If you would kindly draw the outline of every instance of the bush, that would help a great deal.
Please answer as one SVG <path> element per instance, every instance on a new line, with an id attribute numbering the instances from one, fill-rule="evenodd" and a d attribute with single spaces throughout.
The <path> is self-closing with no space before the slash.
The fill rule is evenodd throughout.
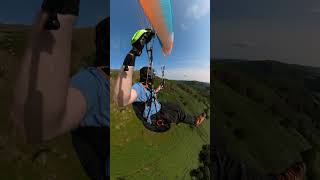
<path id="1" fill-rule="evenodd" d="M 286 128 L 290 128 L 288 127 L 292 126 L 292 121 L 288 118 L 284 118 L 284 119 L 280 121 L 280 125 Z"/>
<path id="2" fill-rule="evenodd" d="M 231 121 L 230 120 L 226 120 L 225 123 L 225 125 L 229 128 L 233 127 L 233 125 Z"/>
<path id="3" fill-rule="evenodd" d="M 210 162 L 210 146 L 208 145 L 203 145 L 202 149 L 199 154 L 199 162 L 204 164 L 205 166 L 209 166 Z"/>
<path id="4" fill-rule="evenodd" d="M 251 87 L 247 87 L 245 91 L 246 92 L 246 96 L 250 98 L 253 96 L 253 89 Z"/>
<path id="5" fill-rule="evenodd" d="M 237 128 L 233 130 L 233 133 L 234 135 L 237 139 L 242 140 L 246 137 L 246 133 L 245 133 L 244 129 L 241 128 Z"/>
<path id="6" fill-rule="evenodd" d="M 201 151 L 200 151 L 198 159 L 199 159 L 200 165 L 197 169 L 194 169 L 190 171 L 190 176 L 198 180 L 209 180 L 210 178 L 210 169 L 211 165 L 210 156 L 210 144 L 205 144 L 207 145 L 203 145 Z"/>
<path id="7" fill-rule="evenodd" d="M 272 113 L 273 116 L 276 116 L 280 114 L 280 112 L 276 105 L 274 104 L 272 104 L 268 109 L 268 111 Z"/>
<path id="8" fill-rule="evenodd" d="M 225 115 L 226 115 L 231 118 L 235 116 L 236 113 L 233 111 L 229 109 L 230 110 L 225 110 L 223 111 Z"/>

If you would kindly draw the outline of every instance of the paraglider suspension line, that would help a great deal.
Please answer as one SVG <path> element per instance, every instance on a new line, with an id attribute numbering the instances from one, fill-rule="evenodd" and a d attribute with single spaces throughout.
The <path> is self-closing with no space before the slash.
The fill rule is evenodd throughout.
<path id="1" fill-rule="evenodd" d="M 160 84 L 162 88 L 164 87 L 164 83 L 165 83 L 164 79 L 164 75 L 165 71 L 164 73 L 165 69 L 165 66 L 162 66 L 161 69 L 162 74 L 161 78 L 162 78 L 161 84 Z"/>
<path id="2" fill-rule="evenodd" d="M 149 67 L 150 71 L 147 71 L 147 76 L 146 81 L 148 81 L 148 79 L 150 76 L 152 80 L 153 78 L 153 46 L 154 36 L 152 40 L 146 45 L 146 49 L 148 57 L 149 63 Z M 147 101 L 147 105 L 150 107 L 148 112 L 147 119 L 149 119 L 150 114 L 151 110 L 152 102 L 155 102 L 156 98 L 155 96 L 154 89 L 154 85 L 152 81 L 151 83 L 151 87 L 147 89 L 150 91 L 150 97 Z M 157 106 L 156 103 L 154 103 L 155 110 L 157 110 Z M 157 121 L 156 124 L 158 125 Z"/>

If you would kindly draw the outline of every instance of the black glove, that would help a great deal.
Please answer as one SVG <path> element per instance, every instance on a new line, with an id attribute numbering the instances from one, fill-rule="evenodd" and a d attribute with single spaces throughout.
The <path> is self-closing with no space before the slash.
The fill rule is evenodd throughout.
<path id="1" fill-rule="evenodd" d="M 127 55 L 123 63 L 124 67 L 124 71 L 128 71 L 128 66 L 134 66 L 135 64 L 135 58 L 136 56 L 140 56 L 144 47 L 147 43 L 151 41 L 151 40 L 155 34 L 151 29 L 141 29 L 143 30 L 138 30 L 135 34 L 133 38 L 139 38 L 133 43 L 132 44 L 132 48 L 128 54 Z M 145 33 L 140 34 L 137 32 L 144 32 Z M 140 37 L 137 36 L 140 35 Z"/>
<path id="2" fill-rule="evenodd" d="M 147 43 L 151 41 L 151 40 L 155 34 L 151 29 L 144 29 L 148 32 L 143 33 L 139 39 L 134 43 L 131 45 L 133 46 L 131 50 L 132 53 L 136 56 L 140 56 L 144 47 Z"/>
<path id="3" fill-rule="evenodd" d="M 136 53 L 131 50 L 127 55 L 125 59 L 124 60 L 123 64 L 124 68 L 124 71 L 128 71 L 128 69 L 129 71 L 128 66 L 135 66 L 135 57 L 134 53 Z"/>
<path id="4" fill-rule="evenodd" d="M 45 29 L 48 30 L 56 30 L 60 28 L 60 24 L 58 19 L 57 16 L 58 12 L 60 14 L 68 14 L 78 16 L 79 14 L 79 12 L 80 0 L 44 0 L 41 9 L 49 14 L 49 16 L 44 26 Z"/>

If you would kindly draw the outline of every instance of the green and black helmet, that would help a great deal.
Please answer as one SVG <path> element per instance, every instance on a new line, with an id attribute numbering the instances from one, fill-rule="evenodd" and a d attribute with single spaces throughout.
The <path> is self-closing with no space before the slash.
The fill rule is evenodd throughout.
<path id="1" fill-rule="evenodd" d="M 131 44 L 133 45 L 135 43 L 141 38 L 144 33 L 149 32 L 148 29 L 141 29 L 137 31 L 133 36 L 131 40 Z M 151 32 L 151 29 L 150 30 Z"/>
<path id="2" fill-rule="evenodd" d="M 137 31 L 136 32 L 131 39 L 131 45 L 137 44 L 137 43 L 143 36 L 144 35 L 146 34 L 144 33 L 150 33 L 149 36 L 145 36 L 145 37 L 149 37 L 150 38 L 145 40 L 148 42 L 152 39 L 152 38 L 154 34 L 154 31 L 152 29 L 148 28 L 144 29 L 141 29 Z"/>

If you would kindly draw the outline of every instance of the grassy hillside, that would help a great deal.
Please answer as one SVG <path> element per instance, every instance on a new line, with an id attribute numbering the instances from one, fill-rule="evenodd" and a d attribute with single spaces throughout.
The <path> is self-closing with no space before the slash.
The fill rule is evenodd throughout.
<path id="1" fill-rule="evenodd" d="M 252 168 L 260 172 L 269 173 L 281 172 L 295 162 L 303 160 L 309 162 L 308 156 L 312 156 L 316 161 L 307 163 L 309 169 L 313 169 L 314 177 L 319 177 L 320 169 L 320 165 L 315 162 L 319 160 L 319 147 L 320 143 L 319 122 L 319 115 L 320 111 L 319 100 L 320 69 L 316 68 L 286 64 L 274 61 L 249 61 L 227 60 L 218 60 L 213 62 L 214 76 L 214 95 L 211 99 L 214 101 L 216 117 L 213 130 L 217 136 L 217 141 L 225 145 L 230 152 L 246 163 Z M 312 148 L 312 155 L 304 153 Z"/>
<path id="2" fill-rule="evenodd" d="M 24 50 L 26 45 L 28 31 L 31 27 L 16 25 L 0 25 L 0 95 L 1 99 L 0 104 L 0 167 L 0 179 L 16 180 L 27 179 L 37 179 L 52 180 L 57 179 L 61 180 L 80 179 L 87 179 L 82 169 L 71 144 L 71 140 L 69 134 L 64 135 L 44 144 L 33 146 L 22 143 L 18 137 L 16 137 L 13 129 L 8 118 L 10 101 L 13 89 L 13 84 L 18 67 Z M 75 29 L 72 52 L 72 73 L 76 72 L 81 67 L 91 62 L 94 52 L 94 28 Z"/>
<path id="3" fill-rule="evenodd" d="M 210 120 L 206 121 L 198 128 L 194 128 L 184 124 L 174 125 L 168 132 L 162 133 L 154 133 L 144 128 L 140 120 L 135 115 L 131 106 L 124 108 L 118 108 L 112 100 L 111 103 L 111 179 L 125 180 L 144 179 L 190 179 L 189 171 L 198 166 L 198 155 L 203 144 L 208 144 L 210 140 Z M 192 114 L 197 114 L 203 111 L 209 111 L 209 97 L 210 93 L 209 85 L 204 83 L 180 81 L 174 81 L 168 80 L 163 91 L 159 96 L 160 102 L 169 101 L 177 102 L 188 112 Z M 113 95 L 114 82 L 117 72 L 112 70 L 111 75 L 111 95 Z M 135 79 L 138 80 L 138 73 L 135 73 Z"/>

